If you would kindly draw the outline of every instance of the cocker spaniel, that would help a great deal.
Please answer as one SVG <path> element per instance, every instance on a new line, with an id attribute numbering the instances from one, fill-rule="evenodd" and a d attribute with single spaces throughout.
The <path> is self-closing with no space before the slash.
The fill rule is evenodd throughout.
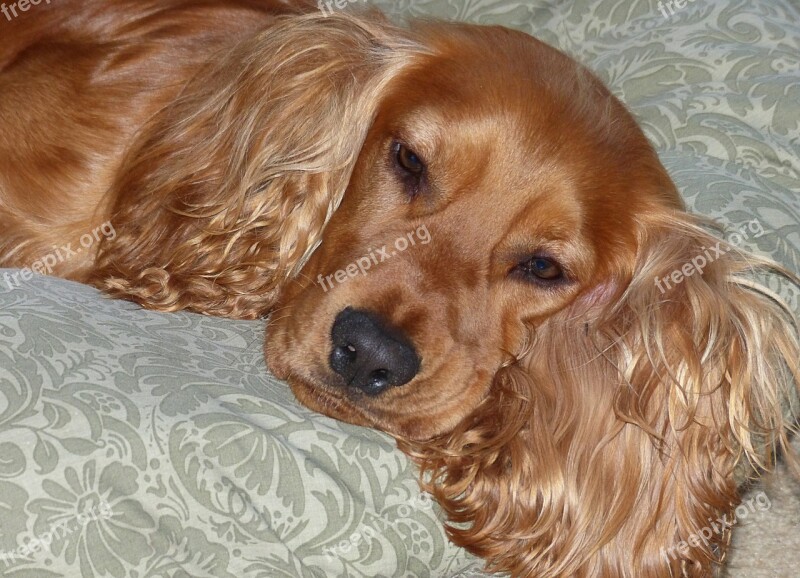
<path id="1" fill-rule="evenodd" d="M 675 187 L 629 112 L 590 72 L 563 54 L 523 33 L 497 27 L 423 21 L 397 28 L 377 13 L 320 12 L 314 2 L 279 0 L 58 0 L 3 22 L 0 58 L 0 265 L 37 269 L 95 285 L 109 294 L 161 311 L 185 310 L 235 318 L 257 318 L 271 313 L 265 349 L 268 364 L 304 404 L 329 416 L 389 432 L 421 466 L 421 482 L 447 512 L 451 540 L 487 560 L 488 568 L 522 577 L 709 577 L 725 555 L 731 529 L 710 524 L 736 507 L 743 476 L 770 466 L 793 425 L 788 409 L 797 395 L 799 349 L 791 314 L 746 275 L 753 267 L 777 267 L 715 238 L 704 221 L 687 213 Z"/>

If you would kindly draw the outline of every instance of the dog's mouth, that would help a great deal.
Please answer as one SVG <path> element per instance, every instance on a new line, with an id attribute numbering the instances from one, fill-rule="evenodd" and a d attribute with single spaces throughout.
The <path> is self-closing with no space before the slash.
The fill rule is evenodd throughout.
<path id="1" fill-rule="evenodd" d="M 327 380 L 290 377 L 288 381 L 293 392 L 299 401 L 311 409 L 330 417 L 358 425 L 373 426 L 372 422 L 367 412 L 363 410 L 357 400 L 353 399 L 354 393 L 338 386 L 332 386 Z"/>
<path id="2" fill-rule="evenodd" d="M 299 363 L 295 360 L 288 359 L 287 352 L 296 349 L 290 343 L 283 343 L 283 338 L 272 339 L 268 336 L 266 344 L 266 360 L 272 374 L 277 378 L 287 382 L 297 400 L 303 405 L 314 411 L 335 419 L 356 425 L 371 427 L 379 427 L 374 418 L 377 408 L 373 407 L 379 396 L 369 395 L 363 391 L 349 386 L 344 378 L 323 365 L 321 358 L 314 363 Z"/>
<path id="3" fill-rule="evenodd" d="M 340 421 L 359 426 L 373 428 L 407 441 L 423 442 L 452 431 L 470 409 L 478 404 L 488 390 L 490 379 L 486 372 L 481 371 L 465 379 L 463 394 L 442 396 L 437 393 L 429 375 L 420 375 L 407 384 L 390 388 L 378 394 L 350 385 L 340 376 L 320 366 L 315 368 L 301 367 L 290 368 L 284 366 L 274 375 L 288 382 L 297 400 L 306 407 L 314 411 Z"/>
<path id="4" fill-rule="evenodd" d="M 425 439 L 432 424 L 424 416 L 424 412 L 409 410 L 415 406 L 421 378 L 402 386 L 396 386 L 377 393 L 350 384 L 341 376 L 324 366 L 290 365 L 280 359 L 273 364 L 272 352 L 268 352 L 267 361 L 274 375 L 288 383 L 296 399 L 304 406 L 314 411 L 340 421 L 359 426 L 373 428 L 395 436 L 407 439 Z"/>
<path id="5" fill-rule="evenodd" d="M 402 412 L 392 411 L 399 405 L 384 398 L 392 397 L 391 392 L 379 394 L 370 393 L 356 387 L 348 386 L 339 376 L 299 376 L 295 374 L 286 379 L 297 399 L 305 406 L 329 417 L 355 425 L 375 428 L 391 434 L 406 435 L 409 428 L 405 423 L 408 419 L 401 417 Z"/>

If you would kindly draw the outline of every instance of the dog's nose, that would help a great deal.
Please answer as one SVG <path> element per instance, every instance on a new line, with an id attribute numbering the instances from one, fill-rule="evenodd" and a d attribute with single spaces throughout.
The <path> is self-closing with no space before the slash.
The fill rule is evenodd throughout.
<path id="1" fill-rule="evenodd" d="M 330 367 L 345 380 L 348 385 L 359 389 L 370 395 L 377 395 L 390 387 L 405 385 L 418 373 L 420 366 L 420 359 L 412 344 L 401 332 L 385 324 L 382 320 L 372 313 L 348 307 L 338 314 L 332 327 L 332 352 L 330 358 Z"/>

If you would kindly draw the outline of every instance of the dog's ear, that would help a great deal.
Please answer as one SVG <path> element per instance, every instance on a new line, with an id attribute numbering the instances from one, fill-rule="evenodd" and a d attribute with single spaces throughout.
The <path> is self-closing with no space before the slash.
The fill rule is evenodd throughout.
<path id="1" fill-rule="evenodd" d="M 269 309 L 282 283 L 296 275 L 321 238 L 322 230 L 340 201 L 386 84 L 409 60 L 418 47 L 379 16 L 309 15 L 278 19 L 266 31 L 233 47 L 190 82 L 177 100 L 158 114 L 144 130 L 131 151 L 114 186 L 110 220 L 118 231 L 115 239 L 101 248 L 96 267 L 89 280 L 114 296 L 132 299 L 154 309 L 175 310 L 189 307 L 200 312 L 244 318 L 258 317 Z"/>
<path id="2" fill-rule="evenodd" d="M 752 267 L 766 264 L 716 239 L 683 213 L 643 226 L 633 278 L 619 281 L 618 291 L 596 291 L 534 329 L 525 356 L 500 372 L 488 398 L 453 434 L 423 448 L 409 449 L 421 462 L 429 487 L 456 525 L 449 530 L 455 542 L 488 559 L 493 568 L 518 575 L 550 577 L 625 576 L 644 578 L 711 576 L 711 569 L 725 554 L 742 471 L 770 467 L 775 451 L 786 446 L 790 421 L 786 406 L 796 402 L 800 351 L 790 315 L 744 276 Z"/>

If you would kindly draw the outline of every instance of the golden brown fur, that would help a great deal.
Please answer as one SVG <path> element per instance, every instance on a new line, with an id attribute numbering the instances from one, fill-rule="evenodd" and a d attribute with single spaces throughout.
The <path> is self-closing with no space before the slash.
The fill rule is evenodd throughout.
<path id="1" fill-rule="evenodd" d="M 737 504 L 742 471 L 769 468 L 792 426 L 785 407 L 797 396 L 798 345 L 790 314 L 747 278 L 751 268 L 774 266 L 730 247 L 700 272 L 662 293 L 653 280 L 670 275 L 717 242 L 703 222 L 686 213 L 674 186 L 630 114 L 589 72 L 553 49 L 517 31 L 452 24 L 420 23 L 397 29 L 376 14 L 322 16 L 310 2 L 244 1 L 59 1 L 3 25 L 0 67 L 0 266 L 23 266 L 109 221 L 117 234 L 59 265 L 55 272 L 160 311 L 188 310 L 239 318 L 257 318 L 272 311 L 265 354 L 274 373 L 288 380 L 300 401 L 330 416 L 390 432 L 422 467 L 423 483 L 447 511 L 452 539 L 487 560 L 490 568 L 523 577 L 710 577 L 727 550 L 727 531 L 671 553 Z M 332 326 L 347 307 L 367 311 L 412 345 L 421 362 L 411 381 L 370 396 L 332 370 Z M 410 247 L 363 273 L 323 288 L 318 281 L 424 226 L 431 242 Z M 556 283 L 519 273 L 534 257 L 557 262 L 563 273 Z M 397 166 L 399 146 L 412 150 L 425 163 L 421 177 Z"/>

